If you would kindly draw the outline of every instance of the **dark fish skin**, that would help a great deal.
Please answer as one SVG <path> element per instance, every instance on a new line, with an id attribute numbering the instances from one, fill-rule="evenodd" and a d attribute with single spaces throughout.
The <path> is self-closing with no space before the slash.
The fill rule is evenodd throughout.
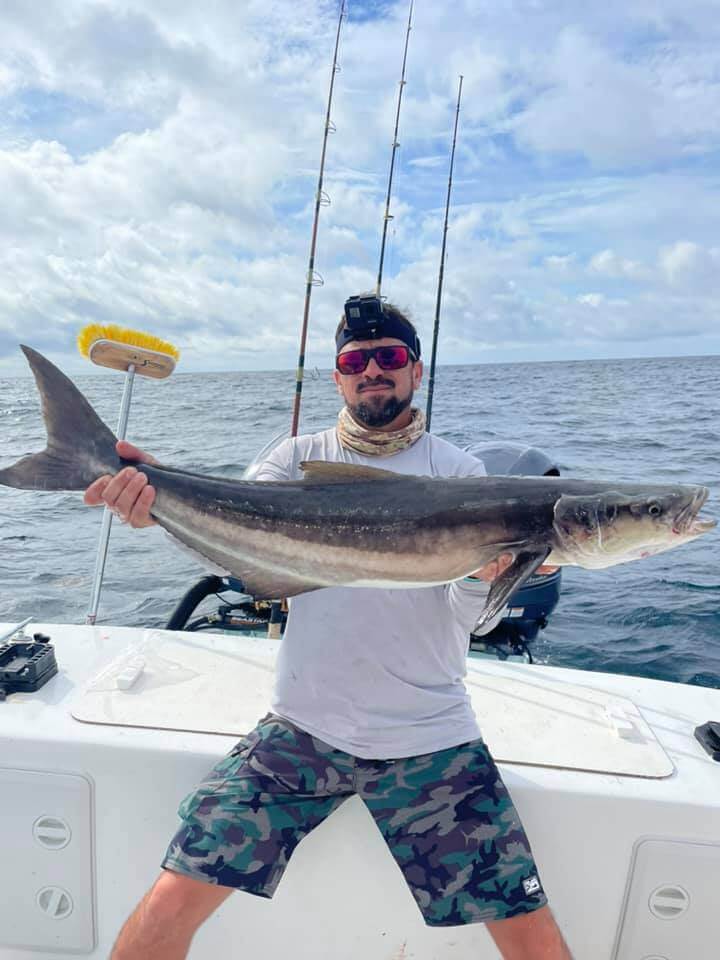
<path id="1" fill-rule="evenodd" d="M 573 552 L 576 546 L 600 540 L 623 522 L 631 533 L 640 518 L 648 526 L 647 504 L 660 504 L 668 531 L 679 516 L 688 530 L 708 493 L 704 487 L 589 482 L 555 477 L 525 478 L 500 477 L 443 479 L 405 476 L 384 470 L 340 464 L 305 463 L 305 480 L 281 482 L 232 481 L 166 467 L 135 463 L 157 490 L 152 516 L 181 541 L 243 581 L 248 592 L 259 598 L 291 597 L 299 593 L 330 586 L 422 587 L 462 578 L 509 552 L 514 558 L 511 568 L 493 584 L 481 624 L 499 612 L 513 591 L 552 553 L 554 562 L 598 566 L 611 563 L 582 563 Z M 38 383 L 48 435 L 47 450 L 24 458 L 0 472 L 0 484 L 37 490 L 83 490 L 100 475 L 112 474 L 131 462 L 118 458 L 114 436 L 71 381 L 49 361 L 30 347 L 22 347 Z"/>

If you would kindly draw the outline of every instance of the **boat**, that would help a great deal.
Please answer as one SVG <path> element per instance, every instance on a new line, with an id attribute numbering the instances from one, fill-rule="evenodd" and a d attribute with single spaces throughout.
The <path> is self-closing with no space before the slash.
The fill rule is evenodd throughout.
<path id="1" fill-rule="evenodd" d="M 106 959 L 123 922 L 157 876 L 166 846 L 178 826 L 177 805 L 268 709 L 278 642 L 257 628 L 268 613 L 239 634 L 219 620 L 191 629 L 143 629 L 93 623 L 86 625 L 34 622 L 0 625 L 0 960 L 57 960 L 71 956 Z M 488 636 L 471 639 L 466 683 L 484 733 L 526 827 L 552 909 L 577 960 L 717 960 L 720 929 L 715 893 L 720 869 L 720 690 L 640 678 L 525 663 L 514 648 L 504 657 Z M 208 960 L 231 950 L 269 960 L 441 960 L 491 960 L 499 955 L 482 923 L 459 927 L 427 927 L 368 810 L 354 796 L 298 845 L 273 901 L 236 893 L 199 930 L 189 951 L 190 960 Z M 512 602 L 505 624 L 537 632 L 559 592 L 559 573 L 554 580 L 531 580 L 524 588 L 546 591 L 529 616 L 536 594 Z M 176 614 L 187 627 L 195 595 Z M 306 305 L 315 279 L 311 252 Z M 325 195 L 317 188 L 316 215 Z"/>
<path id="2" fill-rule="evenodd" d="M 0 647 L 0 678 L 10 642 L 40 647 L 57 660 L 57 673 L 35 691 L 12 692 L 0 706 L 0 846 L 3 868 L 0 884 L 0 960 L 54 960 L 71 954 L 106 959 L 122 923 L 159 872 L 159 864 L 178 823 L 176 812 L 180 800 L 268 709 L 277 643 L 268 637 L 31 622 Z M 470 656 L 466 681 L 482 728 L 526 826 L 553 910 L 577 960 L 716 960 L 720 934 L 715 887 L 720 870 L 720 738 L 709 722 L 720 719 L 720 690 L 653 680 Z M 363 803 L 354 797 L 300 843 L 272 902 L 240 893 L 230 897 L 197 934 L 188 956 L 194 960 L 208 960 L 233 945 L 267 960 L 345 958 L 484 960 L 498 956 L 483 925 L 428 928 Z"/>
<path id="3" fill-rule="evenodd" d="M 0 881 L 0 960 L 51 960 L 69 955 L 107 958 L 122 923 L 157 876 L 166 846 L 177 829 L 177 805 L 269 708 L 278 643 L 265 632 L 239 634 L 221 630 L 145 629 L 93 624 L 35 623 L 29 610 L 28 623 L 0 625 L 0 844 L 4 869 Z M 528 832 L 546 893 L 575 957 L 592 960 L 715 960 L 720 936 L 714 881 L 720 873 L 720 690 L 484 657 L 469 649 L 466 681 L 481 727 Z M 300 843 L 273 901 L 240 894 L 229 898 L 196 935 L 189 957 L 207 960 L 234 943 L 269 960 L 285 960 L 287 954 L 319 960 L 342 957 L 489 959 L 498 955 L 483 925 L 427 927 L 374 822 L 358 797 L 353 797 Z M 494 472 L 531 471 L 530 453 L 509 449 L 477 450 Z M 532 620 L 514 597 L 505 621 Z M 535 450 L 536 473 L 557 467 Z"/>

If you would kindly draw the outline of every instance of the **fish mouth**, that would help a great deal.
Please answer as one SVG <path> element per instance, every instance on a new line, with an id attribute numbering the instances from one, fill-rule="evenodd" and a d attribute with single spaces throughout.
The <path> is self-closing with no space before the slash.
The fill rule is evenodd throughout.
<path id="1" fill-rule="evenodd" d="M 705 487 L 699 487 L 691 501 L 676 515 L 673 525 L 673 534 L 697 536 L 709 531 L 717 525 L 717 521 L 713 519 L 698 519 L 697 514 L 708 498 L 709 490 Z"/>

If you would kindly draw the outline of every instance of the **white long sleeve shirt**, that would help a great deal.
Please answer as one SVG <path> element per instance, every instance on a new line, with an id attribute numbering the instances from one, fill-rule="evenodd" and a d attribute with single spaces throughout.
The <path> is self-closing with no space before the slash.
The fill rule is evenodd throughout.
<path id="1" fill-rule="evenodd" d="M 489 585 L 482 581 L 460 581 L 445 585 L 415 589 L 327 588 L 291 598 L 287 623 L 278 658 L 272 711 L 335 747 L 362 758 L 381 759 L 407 757 L 444 749 L 476 738 L 481 734 L 464 683 L 470 632 L 486 601 Z M 364 456 L 343 448 L 334 429 L 286 440 L 273 451 L 257 473 L 256 480 L 302 479 L 299 463 L 308 459 L 361 464 L 401 473 L 439 477 L 485 476 L 483 462 L 427 432 L 408 449 L 383 457 Z"/>

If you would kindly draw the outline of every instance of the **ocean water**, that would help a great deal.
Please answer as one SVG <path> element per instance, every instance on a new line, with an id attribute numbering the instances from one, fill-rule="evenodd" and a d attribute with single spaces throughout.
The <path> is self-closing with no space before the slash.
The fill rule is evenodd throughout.
<path id="1" fill-rule="evenodd" d="M 436 378 L 432 431 L 459 446 L 498 439 L 535 445 L 555 459 L 563 475 L 588 479 L 705 483 L 712 492 L 703 514 L 720 518 L 720 357 L 701 357 L 440 367 Z M 600 571 L 565 568 L 561 602 L 534 646 L 535 659 L 551 664 L 631 674 L 720 687 L 720 533 L 715 531 L 695 542 L 653 558 Z M 163 382 L 137 379 L 127 436 L 163 461 L 190 470 L 236 477 L 270 439 L 289 427 L 294 386 L 293 372 L 178 374 Z M 37 493 L 0 488 L 0 621 L 18 621 L 31 614 L 38 621 L 83 623 L 89 601 L 101 512 L 83 506 L 80 494 Z M 98 621 L 137 626 L 162 626 L 184 591 L 205 572 L 158 528 L 134 531 L 115 523 L 113 529 Z M 30 377 L 0 380 L 0 467 L 44 446 L 44 432 L 35 385 Z M 333 425 L 339 402 L 328 371 L 314 371 L 305 379 L 302 431 L 321 429 Z M 102 373 L 75 378 L 80 388 L 112 428 L 117 422 L 123 375 Z"/>

